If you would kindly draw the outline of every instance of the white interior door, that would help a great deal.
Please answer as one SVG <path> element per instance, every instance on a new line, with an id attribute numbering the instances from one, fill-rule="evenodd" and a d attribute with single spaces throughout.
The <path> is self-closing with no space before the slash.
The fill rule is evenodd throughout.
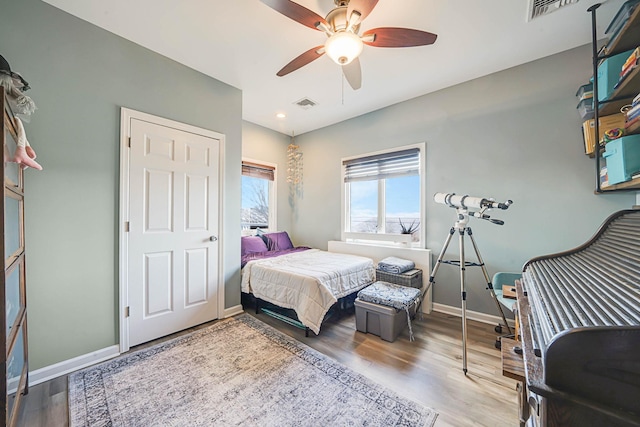
<path id="1" fill-rule="evenodd" d="M 129 121 L 130 133 L 128 199 L 129 230 L 126 234 L 127 246 L 126 274 L 128 307 L 128 347 L 145 342 L 218 318 L 219 266 L 219 163 L 221 143 L 218 139 L 131 117 Z"/>

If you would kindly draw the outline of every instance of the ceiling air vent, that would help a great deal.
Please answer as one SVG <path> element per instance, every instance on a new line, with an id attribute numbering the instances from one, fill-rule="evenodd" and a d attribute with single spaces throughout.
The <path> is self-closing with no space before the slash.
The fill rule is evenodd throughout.
<path id="1" fill-rule="evenodd" d="M 529 0 L 529 8 L 528 12 L 527 21 L 530 21 L 535 18 L 554 12 L 562 7 L 570 5 L 578 2 L 580 0 Z"/>
<path id="2" fill-rule="evenodd" d="M 308 98 L 303 98 L 293 103 L 296 105 L 306 110 L 307 109 L 311 108 L 317 105 L 317 103 Z"/>

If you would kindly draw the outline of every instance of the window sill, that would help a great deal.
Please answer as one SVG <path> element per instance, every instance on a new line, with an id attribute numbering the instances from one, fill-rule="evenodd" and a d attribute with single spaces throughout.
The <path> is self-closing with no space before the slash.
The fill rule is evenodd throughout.
<path id="1" fill-rule="evenodd" d="M 253 236 L 257 235 L 257 228 L 247 229 L 249 228 L 243 228 L 241 231 L 241 236 Z M 265 233 L 271 233 L 270 228 L 260 228 L 261 231 Z"/>
<path id="2" fill-rule="evenodd" d="M 375 233 L 366 233 L 344 232 L 343 235 L 343 240 L 346 242 L 350 242 L 390 246 L 413 247 L 418 247 L 421 242 L 413 242 L 413 235 L 409 234 L 397 234 Z"/>
<path id="3" fill-rule="evenodd" d="M 425 247 L 419 246 L 418 242 L 413 242 L 413 245 L 409 246 L 400 243 L 382 242 L 358 240 L 359 241 L 351 240 L 335 241 L 333 243 L 350 247 L 370 248 L 375 251 L 379 250 L 386 251 L 392 250 L 393 251 L 400 251 L 396 253 L 406 253 L 403 251 L 426 251 Z M 340 252 L 340 250 L 335 250 L 335 252 Z"/>

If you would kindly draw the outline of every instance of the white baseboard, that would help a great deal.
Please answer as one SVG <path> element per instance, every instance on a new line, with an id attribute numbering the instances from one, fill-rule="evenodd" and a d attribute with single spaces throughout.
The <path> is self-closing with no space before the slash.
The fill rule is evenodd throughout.
<path id="1" fill-rule="evenodd" d="M 29 372 L 29 385 L 32 386 L 58 377 L 89 366 L 102 362 L 120 355 L 119 349 L 119 345 L 115 345 L 89 353 L 51 365 Z"/>
<path id="2" fill-rule="evenodd" d="M 238 305 L 225 309 L 222 318 L 227 318 L 244 312 L 242 305 Z"/>
<path id="3" fill-rule="evenodd" d="M 502 323 L 502 317 L 495 315 L 490 315 L 485 313 L 468 310 L 466 310 L 466 315 L 467 319 L 473 320 L 488 324 L 497 325 Z M 461 308 L 442 304 L 433 302 L 433 310 L 437 312 L 456 316 L 461 317 L 462 313 Z M 515 321 L 512 319 L 506 319 L 510 326 L 515 327 Z"/>

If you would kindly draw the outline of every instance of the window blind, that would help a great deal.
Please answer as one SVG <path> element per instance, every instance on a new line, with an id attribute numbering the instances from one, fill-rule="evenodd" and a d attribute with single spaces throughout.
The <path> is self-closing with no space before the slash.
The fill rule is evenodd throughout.
<path id="1" fill-rule="evenodd" d="M 420 148 L 414 148 L 400 151 L 381 154 L 343 161 L 345 168 L 345 182 L 357 181 L 376 180 L 402 176 L 420 175 Z"/>
<path id="2" fill-rule="evenodd" d="M 264 165 L 248 162 L 242 161 L 242 175 L 246 176 L 274 181 L 274 175 L 275 167 Z"/>

